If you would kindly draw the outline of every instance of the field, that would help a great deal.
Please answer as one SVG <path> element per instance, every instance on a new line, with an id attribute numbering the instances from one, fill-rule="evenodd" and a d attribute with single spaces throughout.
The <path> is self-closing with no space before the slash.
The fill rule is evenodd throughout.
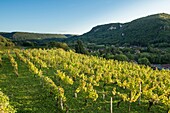
<path id="1" fill-rule="evenodd" d="M 15 112 L 15 110 L 19 113 L 60 113 L 64 112 L 69 113 L 137 113 L 170 113 L 170 70 L 153 70 L 152 68 L 142 65 L 138 65 L 134 63 L 122 62 L 95 57 L 77 54 L 72 51 L 67 52 L 61 49 L 29 49 L 25 50 L 15 49 L 11 50 L 5 50 L 0 52 L 0 94 L 3 92 L 3 96 L 0 96 L 0 101 L 6 95 L 9 99 L 9 105 L 2 102 L 0 102 L 0 112 L 8 112 L 10 111 Z"/>

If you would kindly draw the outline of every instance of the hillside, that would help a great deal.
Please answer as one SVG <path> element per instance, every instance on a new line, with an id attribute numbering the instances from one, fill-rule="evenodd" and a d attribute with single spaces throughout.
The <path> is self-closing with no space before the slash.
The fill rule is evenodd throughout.
<path id="1" fill-rule="evenodd" d="M 69 34 L 48 34 L 34 33 L 23 32 L 19 32 L 5 33 L 1 32 L 0 35 L 1 35 L 14 41 L 18 41 L 31 40 L 37 40 L 50 39 L 63 38 L 67 38 L 73 36 Z"/>
<path id="2" fill-rule="evenodd" d="M 157 14 L 137 19 L 127 23 L 114 23 L 103 25 L 95 26 L 97 27 L 92 28 L 92 30 L 82 35 L 77 38 L 73 39 L 74 40 L 80 39 L 84 41 L 85 42 L 100 44 L 108 44 L 112 45 L 113 44 L 117 44 L 121 46 L 124 45 L 136 45 L 145 46 L 149 44 L 162 44 L 169 45 L 170 41 L 170 16 L 169 14 L 161 13 L 162 14 Z"/>
<path id="3" fill-rule="evenodd" d="M 115 45 L 122 46 L 129 46 L 133 45 L 140 46 L 146 46 L 152 44 L 158 46 L 165 46 L 170 47 L 170 15 L 168 14 L 162 13 L 160 14 L 151 15 L 149 16 L 140 18 L 127 23 L 112 23 L 103 25 L 99 25 L 91 29 L 90 31 L 79 36 L 75 35 L 65 34 L 46 34 L 36 33 L 20 32 L 16 32 L 8 33 L 0 32 L 0 34 L 4 37 L 8 38 L 15 42 L 22 41 L 33 41 L 37 43 L 45 43 L 51 41 L 60 41 L 64 42 L 71 43 L 79 39 L 83 41 L 83 42 L 99 44 Z"/>
<path id="4" fill-rule="evenodd" d="M 115 60 L 107 60 L 102 58 L 77 54 L 72 51 L 65 51 L 61 49 L 24 49 L 26 50 L 15 49 L 11 50 L 3 51 L 3 54 L 0 54 L 0 93 L 3 92 L 3 97 L 0 96 L 1 101 L 5 94 L 9 104 L 0 104 L 0 112 L 2 113 L 4 109 L 2 109 L 8 105 L 13 106 L 17 113 L 113 113 L 135 113 L 170 113 L 170 97 L 169 99 L 170 91 L 170 70 L 154 70 L 150 67 L 133 63 L 123 62 L 119 62 Z"/>
<path id="5" fill-rule="evenodd" d="M 14 42 L 13 44 L 9 39 L 7 39 L 4 37 L 0 35 L 0 47 L 3 47 L 14 46 Z"/>

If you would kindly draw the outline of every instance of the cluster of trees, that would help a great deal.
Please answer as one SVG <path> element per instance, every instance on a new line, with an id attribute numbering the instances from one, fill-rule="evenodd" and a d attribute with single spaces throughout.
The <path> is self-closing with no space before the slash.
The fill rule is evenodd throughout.
<path id="1" fill-rule="evenodd" d="M 168 49 L 152 47 L 151 46 L 145 47 L 131 46 L 133 47 L 119 47 L 104 45 L 102 46 L 101 44 L 100 46 L 96 45 L 91 45 L 93 46 L 87 46 L 90 54 L 97 56 L 101 56 L 107 59 L 113 59 L 121 61 L 135 61 L 140 64 L 150 65 L 151 64 L 169 64 L 170 62 L 170 54 L 168 50 Z"/>
<path id="2" fill-rule="evenodd" d="M 47 43 L 47 47 L 50 48 L 55 48 L 53 47 L 60 48 L 61 48 L 67 51 L 70 49 L 68 45 L 66 43 L 56 42 L 55 41 Z"/>
<path id="3" fill-rule="evenodd" d="M 89 53 L 85 48 L 81 40 L 78 40 L 75 45 L 75 49 L 76 53 L 86 54 L 90 54 Z"/>
<path id="4" fill-rule="evenodd" d="M 44 43 L 39 43 L 35 41 L 36 42 L 32 41 L 19 41 L 21 42 L 17 42 L 17 44 L 25 47 L 36 48 L 61 48 L 67 51 L 70 50 L 70 47 L 65 43 L 54 41 L 52 41 Z"/>

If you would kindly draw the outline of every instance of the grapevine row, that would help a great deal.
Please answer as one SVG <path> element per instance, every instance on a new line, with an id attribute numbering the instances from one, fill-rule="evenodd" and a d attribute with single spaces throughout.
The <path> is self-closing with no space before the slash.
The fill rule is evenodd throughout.
<path id="1" fill-rule="evenodd" d="M 66 83 L 72 85 L 77 83 L 77 88 L 75 88 L 75 93 L 84 92 L 87 98 L 91 98 L 92 100 L 97 101 L 100 93 L 108 95 L 112 94 L 113 97 L 118 97 L 122 103 L 122 101 L 129 102 L 129 111 L 131 103 L 138 101 L 140 105 L 140 100 L 148 100 L 149 104 L 148 110 L 150 110 L 152 105 L 155 103 L 161 103 L 166 106 L 169 111 L 170 107 L 169 100 L 170 94 L 170 71 L 166 70 L 154 70 L 149 67 L 132 63 L 124 62 L 120 62 L 112 60 L 107 60 L 102 58 L 98 58 L 93 56 L 88 56 L 77 54 L 73 52 L 66 52 L 61 49 L 49 49 L 45 50 L 39 49 L 32 49 L 34 50 L 25 50 L 24 54 L 29 58 L 35 62 L 40 62 L 37 64 L 42 65 L 41 61 L 48 66 L 46 67 L 52 67 L 56 72 L 56 76 Z M 104 89 L 109 85 L 112 85 L 112 90 L 108 89 Z M 103 90 L 96 90 L 101 89 Z M 29 51 L 29 55 L 28 52 Z"/>
<path id="2" fill-rule="evenodd" d="M 22 61 L 27 65 L 31 72 L 33 72 L 33 73 L 35 77 L 39 77 L 41 81 L 41 83 L 42 85 L 47 87 L 47 88 L 50 93 L 50 94 L 54 94 L 55 100 L 56 98 L 56 102 L 57 104 L 60 98 L 61 105 L 61 109 L 63 109 L 63 102 L 67 101 L 66 100 L 66 97 L 64 95 L 64 89 L 62 87 L 58 86 L 56 86 L 56 85 L 53 81 L 53 80 L 46 76 L 46 77 L 42 75 L 42 71 L 37 68 L 31 61 L 20 54 L 18 50 L 15 51 L 15 52 L 18 58 Z"/>
<path id="3" fill-rule="evenodd" d="M 16 111 L 16 109 L 12 106 L 9 104 L 9 97 L 7 96 L 0 90 L 0 112 L 3 113 L 15 113 Z"/>
<path id="4" fill-rule="evenodd" d="M 11 63 L 13 68 L 14 68 L 14 72 L 18 78 L 19 75 L 18 72 L 18 65 L 14 58 L 10 53 L 10 51 L 8 51 L 7 53 L 8 55 L 8 59 L 9 57 L 10 63 Z"/>

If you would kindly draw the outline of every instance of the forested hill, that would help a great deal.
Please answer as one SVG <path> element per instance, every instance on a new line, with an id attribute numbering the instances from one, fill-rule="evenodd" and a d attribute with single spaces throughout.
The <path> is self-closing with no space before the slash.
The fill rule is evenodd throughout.
<path id="1" fill-rule="evenodd" d="M 145 46 L 149 44 L 160 44 L 169 45 L 170 43 L 170 15 L 168 14 L 162 13 L 160 14 L 151 15 L 149 16 L 140 18 L 127 23 L 114 23 L 103 25 L 95 26 L 97 27 L 92 28 L 92 30 L 86 33 L 75 39 L 80 39 L 84 41 L 85 42 L 87 42 L 99 44 L 116 44 L 121 46 L 124 45 L 130 45 Z"/>
<path id="2" fill-rule="evenodd" d="M 126 46 L 136 45 L 137 46 L 147 46 L 152 44 L 157 46 L 170 47 L 170 14 L 161 13 L 159 14 L 151 15 L 149 16 L 140 18 L 127 23 L 112 23 L 103 25 L 99 25 L 91 29 L 90 31 L 79 36 L 78 35 L 62 34 L 46 34 L 36 33 L 20 32 L 16 32 L 8 33 L 0 32 L 0 34 L 4 37 L 8 38 L 15 42 L 28 41 L 35 40 L 40 41 L 37 43 L 45 43 L 49 41 L 60 41 L 70 43 L 77 40 L 82 40 L 83 42 L 99 44 L 111 45 Z"/>
<path id="3" fill-rule="evenodd" d="M 0 36 L 1 35 L 14 41 L 18 41 L 31 40 L 35 40 L 50 39 L 63 38 L 67 38 L 73 36 L 69 34 L 49 34 L 35 33 L 21 32 L 16 32 L 6 33 L 0 32 Z"/>

